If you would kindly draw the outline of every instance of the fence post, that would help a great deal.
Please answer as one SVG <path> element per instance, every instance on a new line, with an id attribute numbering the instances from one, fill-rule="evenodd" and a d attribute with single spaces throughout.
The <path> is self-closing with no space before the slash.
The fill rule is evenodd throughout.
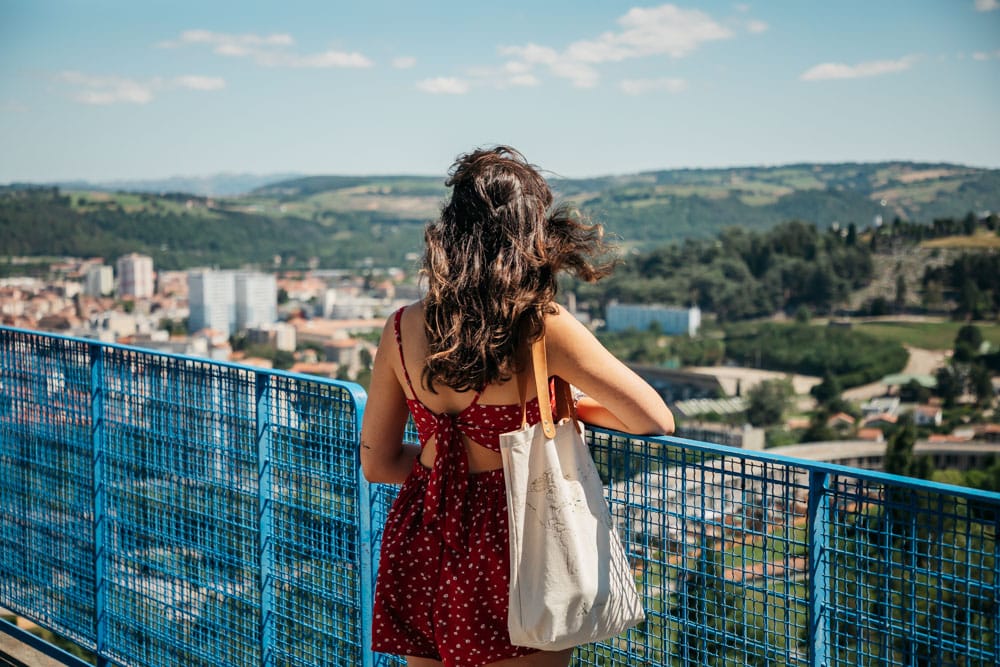
<path id="1" fill-rule="evenodd" d="M 360 463 L 360 448 L 356 448 L 356 474 L 358 494 L 358 526 L 360 573 L 360 612 L 359 616 L 361 647 L 361 667 L 374 667 L 374 655 L 372 649 L 372 619 L 374 600 L 374 588 L 377 554 L 374 548 L 374 542 L 372 514 L 372 487 L 365 478 Z M 353 397 L 355 410 L 355 441 L 360 442 L 361 423 L 367 398 L 364 394 L 355 393 Z"/>
<path id="2" fill-rule="evenodd" d="M 829 664 L 829 608 L 828 598 L 830 581 L 829 576 L 830 563 L 829 559 L 830 479 L 829 473 L 815 470 L 809 472 L 809 493 L 807 515 L 808 529 L 809 577 L 808 583 L 809 611 L 808 627 L 809 663 L 812 667 L 824 667 Z"/>
<path id="3" fill-rule="evenodd" d="M 994 605 L 996 606 L 1000 600 L 1000 515 L 995 513 L 994 528 L 994 557 L 993 580 L 993 595 Z M 995 664 L 1000 664 L 1000 613 L 994 613 L 993 643 L 994 661 Z M 996 511 L 1000 513 L 1000 508 Z"/>
<path id="4" fill-rule="evenodd" d="M 258 475 L 258 518 L 260 609 L 260 663 L 262 667 L 269 667 L 275 663 L 273 650 L 275 629 L 274 608 L 274 587 L 273 574 L 274 560 L 272 482 L 273 477 L 272 462 L 271 386 L 269 374 L 255 371 L 255 415 Z"/>
<path id="5" fill-rule="evenodd" d="M 98 667 L 106 667 L 110 664 L 107 658 L 106 573 L 107 562 L 105 541 L 107 528 L 106 521 L 106 512 L 104 420 L 104 347 L 92 342 L 89 346 L 92 468 L 93 528 L 94 550 L 94 577 L 95 649 Z"/>

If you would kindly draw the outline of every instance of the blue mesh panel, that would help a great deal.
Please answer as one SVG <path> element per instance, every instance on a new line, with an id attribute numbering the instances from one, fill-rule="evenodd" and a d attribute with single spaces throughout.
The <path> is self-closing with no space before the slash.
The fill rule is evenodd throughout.
<path id="1" fill-rule="evenodd" d="M 88 648 L 93 648 L 94 629 L 93 515 L 92 511 L 93 477 L 90 401 L 90 356 L 88 346 L 78 342 L 0 330 L 0 605 L 12 609 L 31 609 L 33 618 Z"/>
<path id="2" fill-rule="evenodd" d="M 276 664 L 309 666 L 323 664 L 361 664 L 361 646 L 357 509 L 356 416 L 352 399 L 342 388 L 276 377 L 271 407 L 274 427 L 272 492 L 274 500 L 274 587 L 276 623 L 273 648 Z"/>
<path id="3" fill-rule="evenodd" d="M 250 665 L 259 661 L 259 594 L 258 587 L 257 478 L 253 374 L 203 362 L 111 349 L 106 353 L 104 383 L 107 538 L 107 620 L 110 657 L 125 664 Z"/>

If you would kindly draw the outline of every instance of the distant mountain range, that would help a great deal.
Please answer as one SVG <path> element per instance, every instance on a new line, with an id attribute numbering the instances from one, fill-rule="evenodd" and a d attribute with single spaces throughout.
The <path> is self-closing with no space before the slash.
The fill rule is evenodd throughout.
<path id="1" fill-rule="evenodd" d="M 135 180 L 121 180 L 94 182 L 80 180 L 50 183 L 64 190 L 84 190 L 110 192 L 161 193 L 180 192 L 204 196 L 229 196 L 245 194 L 261 186 L 279 181 L 302 177 L 297 172 L 262 174 L 221 173 L 205 176 L 178 176 L 161 179 Z"/>

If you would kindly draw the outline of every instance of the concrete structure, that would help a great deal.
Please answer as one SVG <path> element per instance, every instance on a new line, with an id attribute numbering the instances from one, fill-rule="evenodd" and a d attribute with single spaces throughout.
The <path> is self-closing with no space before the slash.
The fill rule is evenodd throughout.
<path id="1" fill-rule="evenodd" d="M 208 328 L 230 335 L 253 326 L 269 325 L 277 321 L 277 289 L 275 276 L 261 273 L 196 269 L 188 272 L 189 313 L 189 328 L 192 332 Z"/>
<path id="2" fill-rule="evenodd" d="M 236 308 L 235 277 L 232 272 L 197 269 L 188 272 L 189 302 L 189 331 L 194 332 L 209 328 L 230 335 L 236 331 Z"/>
<path id="3" fill-rule="evenodd" d="M 236 330 L 242 330 L 252 326 L 266 325 L 273 323 L 277 320 L 277 287 L 274 275 L 261 273 L 239 272 L 234 275 Z"/>
<path id="4" fill-rule="evenodd" d="M 87 268 L 84 291 L 89 296 L 99 297 L 112 294 L 114 291 L 114 272 L 112 266 L 102 265 L 94 265 Z"/>
<path id="5" fill-rule="evenodd" d="M 269 345 L 278 350 L 294 352 L 296 348 L 296 330 L 292 325 L 285 323 L 273 323 L 247 329 L 247 341 L 251 344 Z"/>
<path id="6" fill-rule="evenodd" d="M 897 415 L 899 411 L 901 401 L 898 396 L 880 396 L 872 399 L 861 405 L 861 408 L 863 417 L 869 417 L 882 414 Z"/>
<path id="7" fill-rule="evenodd" d="M 836 464 L 872 470 L 882 470 L 886 446 L 885 442 L 874 442 L 854 440 L 850 441 L 845 440 L 794 445 L 769 449 L 769 453 L 782 456 Z M 954 468 L 964 471 L 984 465 L 991 457 L 1000 455 L 1000 444 L 980 441 L 948 442 L 916 441 L 912 455 L 916 458 L 927 456 L 931 457 L 934 467 L 939 469 Z"/>
<path id="8" fill-rule="evenodd" d="M 147 256 L 134 253 L 120 257 L 117 261 L 118 285 L 118 295 L 138 298 L 150 298 L 154 292 L 153 260 Z"/>
<path id="9" fill-rule="evenodd" d="M 606 313 L 606 327 L 611 332 L 633 329 L 641 331 L 649 329 L 652 324 L 657 323 L 664 334 L 693 336 L 697 334 L 701 321 L 701 310 L 697 307 L 685 308 L 656 305 L 622 304 L 613 302 L 608 305 Z"/>
<path id="10" fill-rule="evenodd" d="M 667 403 L 673 404 L 679 401 L 684 401 L 701 398 L 718 398 L 725 395 L 722 385 L 716 377 L 704 374 L 649 365 L 629 364 L 630 368 L 654 388 Z"/>

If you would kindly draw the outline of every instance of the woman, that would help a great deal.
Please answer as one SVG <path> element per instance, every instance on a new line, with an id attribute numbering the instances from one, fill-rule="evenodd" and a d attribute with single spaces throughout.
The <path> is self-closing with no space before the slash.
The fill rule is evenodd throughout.
<path id="1" fill-rule="evenodd" d="M 577 404 L 582 421 L 635 434 L 665 434 L 673 431 L 673 417 L 656 392 L 605 349 L 583 325 L 555 303 L 557 273 L 564 269 L 592 282 L 610 270 L 593 259 L 605 251 L 600 227 L 583 224 L 573 208 L 552 208 L 552 194 L 545 180 L 517 151 L 503 146 L 459 156 L 446 183 L 454 189 L 439 221 L 428 225 L 423 270 L 429 285 L 425 299 L 399 310 L 386 324 L 376 356 L 361 437 L 361 465 L 368 481 L 404 485 L 386 521 L 375 597 L 373 650 L 404 655 L 410 667 L 506 665 L 567 666 L 572 651 L 546 652 L 511 645 L 507 631 L 509 564 L 506 500 L 498 435 L 520 429 L 522 412 L 516 375 L 530 372 L 530 344 L 544 333 L 550 374 L 565 379 L 588 396 Z M 421 446 L 401 443 L 408 415 L 413 414 Z M 527 408 L 529 424 L 540 421 L 537 399 L 529 388 Z"/>

